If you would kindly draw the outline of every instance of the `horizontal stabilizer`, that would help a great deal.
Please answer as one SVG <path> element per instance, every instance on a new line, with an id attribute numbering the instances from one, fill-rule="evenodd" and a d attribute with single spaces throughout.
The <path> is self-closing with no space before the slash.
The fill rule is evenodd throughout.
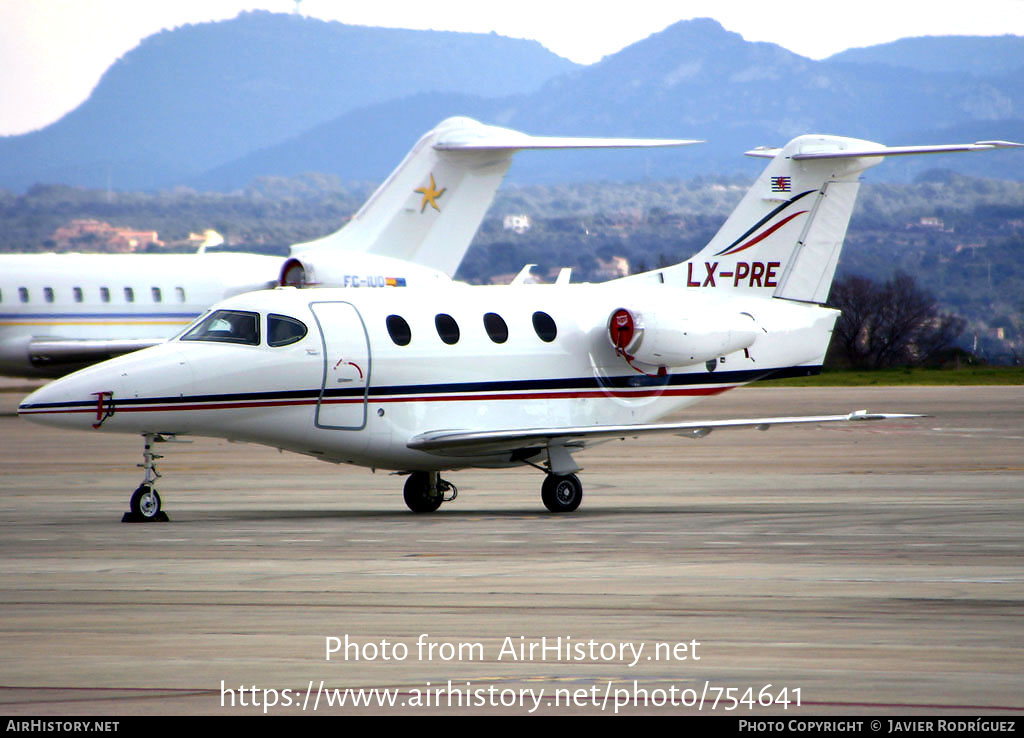
<path id="1" fill-rule="evenodd" d="M 891 156 L 936 153 L 950 153 L 989 150 L 999 148 L 1024 148 L 1024 144 L 1005 141 L 980 141 L 970 144 L 947 144 L 941 145 L 854 147 L 847 149 L 822 147 L 821 150 L 805 149 L 790 156 L 794 160 L 830 159 Z M 744 153 L 748 156 L 759 158 L 773 158 L 783 150 L 779 148 L 760 147 Z"/>
<path id="2" fill-rule="evenodd" d="M 700 140 L 678 139 L 567 137 L 534 136 L 514 130 L 491 126 L 479 126 L 478 128 L 458 129 L 440 137 L 433 148 L 440 151 L 506 151 L 556 149 L 634 148 L 670 147 L 704 143 Z"/>

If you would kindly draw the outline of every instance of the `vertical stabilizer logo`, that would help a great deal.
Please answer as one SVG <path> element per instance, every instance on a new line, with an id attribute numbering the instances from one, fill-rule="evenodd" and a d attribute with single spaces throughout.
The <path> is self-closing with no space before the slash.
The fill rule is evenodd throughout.
<path id="1" fill-rule="evenodd" d="M 437 190 L 435 180 L 431 172 L 429 186 L 424 186 L 413 191 L 422 195 L 421 208 L 420 212 L 423 213 L 428 204 L 436 211 L 441 212 L 436 200 L 445 193 L 447 188 Z"/>
<path id="2" fill-rule="evenodd" d="M 772 224 L 768 225 L 773 219 L 782 214 L 795 203 L 816 190 L 808 190 L 789 199 L 762 218 L 743 234 L 728 246 L 715 254 L 715 256 L 729 255 L 743 251 L 755 245 L 771 235 L 780 228 L 795 218 L 808 212 L 807 210 L 799 211 L 789 214 Z M 784 179 L 790 181 L 787 176 L 774 179 Z"/>

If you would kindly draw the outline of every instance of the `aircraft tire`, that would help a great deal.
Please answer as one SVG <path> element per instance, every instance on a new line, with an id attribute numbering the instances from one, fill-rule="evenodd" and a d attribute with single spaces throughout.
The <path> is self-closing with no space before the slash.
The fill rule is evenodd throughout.
<path id="1" fill-rule="evenodd" d="M 553 513 L 561 513 L 575 511 L 581 503 L 583 494 L 581 482 L 576 475 L 562 475 L 548 474 L 542 486 L 542 500 L 546 508 Z"/>
<path id="2" fill-rule="evenodd" d="M 404 484 L 404 499 L 407 506 L 413 513 L 427 513 L 436 511 L 441 505 L 444 497 L 440 494 L 430 494 L 429 474 L 423 472 L 412 472 Z"/>
<path id="3" fill-rule="evenodd" d="M 154 519 L 160 514 L 161 508 L 161 500 L 157 491 L 147 484 L 141 484 L 134 492 L 131 497 L 130 504 L 130 509 L 133 514 L 148 520 Z"/>

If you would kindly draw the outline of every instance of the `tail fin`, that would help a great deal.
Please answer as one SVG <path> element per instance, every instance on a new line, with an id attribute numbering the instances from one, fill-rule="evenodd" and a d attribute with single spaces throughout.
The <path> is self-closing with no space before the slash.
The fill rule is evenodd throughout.
<path id="1" fill-rule="evenodd" d="M 666 281 L 691 287 L 744 291 L 797 301 L 822 304 L 826 302 L 858 191 L 860 174 L 886 156 L 983 150 L 1020 145 L 994 141 L 957 145 L 890 147 L 868 141 L 831 136 L 809 135 L 794 139 L 780 150 L 756 149 L 747 155 L 773 159 L 744 198 L 706 247 L 689 260 L 664 271 Z"/>
<path id="2" fill-rule="evenodd" d="M 461 261 L 517 151 L 527 149 L 676 146 L 697 141 L 646 139 L 604 139 L 535 137 L 508 129 L 485 125 L 468 118 L 448 118 L 422 137 L 398 167 L 376 191 L 347 225 L 332 235 L 292 247 L 292 256 L 312 250 L 326 249 L 370 253 L 409 261 L 453 275 Z"/>

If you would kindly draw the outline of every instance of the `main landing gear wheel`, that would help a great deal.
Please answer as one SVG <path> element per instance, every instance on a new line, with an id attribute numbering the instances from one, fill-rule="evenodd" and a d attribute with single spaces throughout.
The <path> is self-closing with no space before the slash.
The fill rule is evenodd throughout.
<path id="1" fill-rule="evenodd" d="M 457 489 L 450 483 L 440 478 L 437 472 L 412 472 L 404 484 L 404 499 L 406 504 L 411 511 L 417 513 L 427 513 L 436 511 L 442 503 L 452 501 L 457 495 Z M 451 491 L 451 497 L 446 497 L 445 493 Z"/>
<path id="2" fill-rule="evenodd" d="M 161 500 L 157 491 L 147 484 L 142 484 L 133 493 L 130 500 L 130 509 L 132 514 L 146 520 L 154 520 L 160 515 L 161 509 Z"/>
<path id="3" fill-rule="evenodd" d="M 548 474 L 542 486 L 542 500 L 547 509 L 554 513 L 572 512 L 578 508 L 582 500 L 582 485 L 576 475 L 562 475 Z"/>

